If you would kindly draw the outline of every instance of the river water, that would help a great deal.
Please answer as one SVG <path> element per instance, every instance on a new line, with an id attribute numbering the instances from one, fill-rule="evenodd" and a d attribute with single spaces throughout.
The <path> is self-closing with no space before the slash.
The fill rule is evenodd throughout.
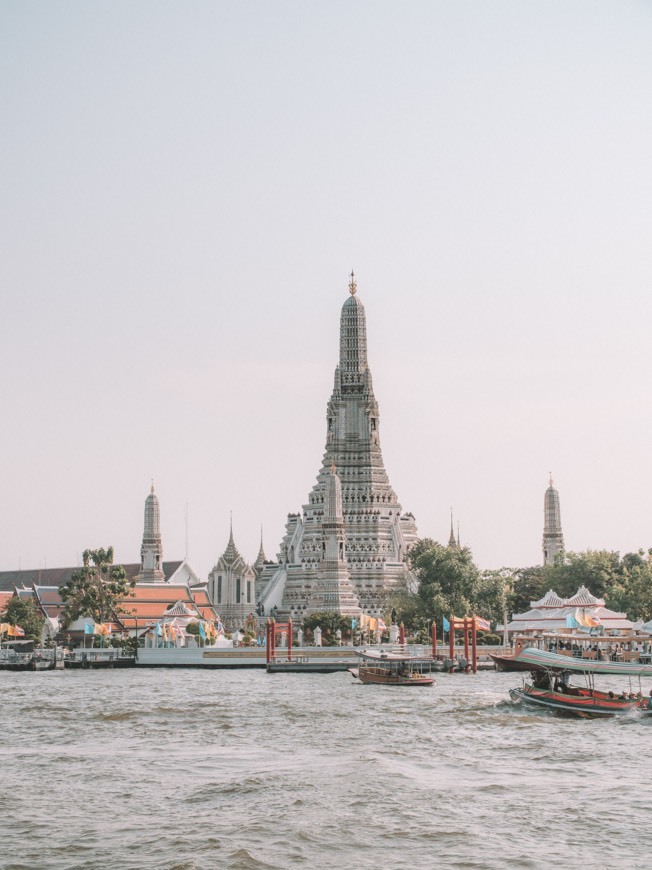
<path id="1" fill-rule="evenodd" d="M 362 686 L 347 673 L 328 675 L 267 675 L 264 671 L 120 670 L 1 674 L 0 747 L 0 868 L 22 868 L 164 868 L 183 870 L 198 868 L 540 868 L 581 863 L 597 868 L 646 868 L 652 859 L 652 789 L 649 762 L 652 720 L 572 720 L 512 707 L 507 688 L 521 683 L 519 674 L 439 675 L 434 689 Z"/>

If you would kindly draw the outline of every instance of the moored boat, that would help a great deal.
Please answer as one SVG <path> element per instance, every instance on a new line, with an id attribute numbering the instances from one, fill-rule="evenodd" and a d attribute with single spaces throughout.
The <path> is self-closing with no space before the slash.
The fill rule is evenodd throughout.
<path id="1" fill-rule="evenodd" d="M 372 650 L 370 651 L 356 651 L 361 660 L 358 667 L 348 669 L 353 676 L 365 684 L 375 684 L 401 686 L 432 686 L 435 682 L 430 673 L 433 659 L 427 658 L 421 658 L 404 654 Z"/>

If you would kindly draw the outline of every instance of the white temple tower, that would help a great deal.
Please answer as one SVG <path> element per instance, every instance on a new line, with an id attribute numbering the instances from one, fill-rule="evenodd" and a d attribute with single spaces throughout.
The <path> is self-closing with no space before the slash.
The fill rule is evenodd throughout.
<path id="1" fill-rule="evenodd" d="M 544 527 L 542 548 L 543 552 L 544 565 L 553 564 L 557 554 L 564 551 L 564 542 L 561 524 L 559 493 L 553 486 L 553 480 L 551 475 L 549 482 L 549 486 L 545 493 L 544 502 Z"/>
<path id="2" fill-rule="evenodd" d="M 342 493 L 340 481 L 333 464 L 326 486 L 324 515 L 321 522 L 322 540 L 322 551 L 312 603 L 312 608 L 317 611 L 334 610 L 349 616 L 359 616 L 361 612 L 358 599 L 353 589 L 346 559 L 345 526 L 342 507 Z"/>
<path id="3" fill-rule="evenodd" d="M 225 627 L 229 629 L 244 628 L 247 617 L 255 611 L 255 583 L 256 577 L 253 569 L 245 561 L 239 552 L 234 541 L 232 523 L 231 523 L 229 540 L 225 550 L 208 576 L 208 588 L 209 596 L 220 612 Z"/>
<path id="4" fill-rule="evenodd" d="M 324 594 L 336 582 L 342 594 L 335 609 L 348 613 L 356 598 L 363 612 L 373 614 L 381 613 L 386 593 L 409 576 L 406 561 L 408 549 L 418 540 L 413 514 L 403 512 L 385 471 L 379 438 L 379 409 L 374 395 L 371 374 L 368 364 L 365 312 L 352 273 L 349 288 L 350 293 L 341 310 L 339 364 L 335 371 L 333 392 L 327 406 L 325 452 L 319 474 L 301 514 L 289 514 L 277 564 L 266 565 L 263 574 L 264 586 L 260 599 L 268 613 L 272 606 L 278 606 L 280 615 L 300 618 L 307 613 L 324 608 Z M 329 513 L 333 508 L 333 500 L 341 499 L 343 532 Z M 338 546 L 337 571 L 331 558 L 324 558 L 324 545 L 332 546 Z M 344 576 L 345 568 L 349 575 L 354 597 L 349 597 Z M 343 546 L 343 560 L 339 556 L 340 542 Z M 339 496 L 333 492 L 337 481 Z M 330 471 L 334 464 L 338 473 Z"/>
<path id="5" fill-rule="evenodd" d="M 165 578 L 162 565 L 162 543 L 160 529 L 160 509 L 159 502 L 154 490 L 154 485 L 152 481 L 151 491 L 145 502 L 144 519 L 144 530 L 141 548 L 141 567 L 138 577 L 138 581 L 153 582 L 164 582 Z"/>

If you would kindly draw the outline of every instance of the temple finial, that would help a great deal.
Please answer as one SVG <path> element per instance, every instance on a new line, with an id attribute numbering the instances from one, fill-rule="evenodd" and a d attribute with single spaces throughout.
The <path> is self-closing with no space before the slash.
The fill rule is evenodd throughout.
<path id="1" fill-rule="evenodd" d="M 553 484 L 553 481 L 552 472 L 549 472 L 549 484 L 552 488 Z"/>
<path id="2" fill-rule="evenodd" d="M 357 289 L 357 285 L 355 281 L 354 271 L 352 270 L 351 274 L 350 275 L 349 290 L 352 296 L 356 293 Z"/>
<path id="3" fill-rule="evenodd" d="M 152 477 L 151 482 L 151 493 L 154 493 L 154 480 Z"/>
<path id="4" fill-rule="evenodd" d="M 457 542 L 455 536 L 454 529 L 453 514 L 453 510 L 451 506 L 451 513 L 450 534 L 448 544 L 449 548 L 457 548 Z"/>

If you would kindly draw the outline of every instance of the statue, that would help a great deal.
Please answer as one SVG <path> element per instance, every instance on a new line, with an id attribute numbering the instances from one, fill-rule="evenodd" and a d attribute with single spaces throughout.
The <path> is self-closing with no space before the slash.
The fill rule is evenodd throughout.
<path id="1" fill-rule="evenodd" d="M 322 633 L 321 628 L 319 626 L 315 627 L 313 634 L 314 636 L 314 645 L 318 647 L 322 647 Z"/>
<path id="2" fill-rule="evenodd" d="M 304 636 L 302 629 L 298 629 L 297 634 L 297 644 L 300 648 L 301 647 L 303 646 L 303 642 Z"/>

